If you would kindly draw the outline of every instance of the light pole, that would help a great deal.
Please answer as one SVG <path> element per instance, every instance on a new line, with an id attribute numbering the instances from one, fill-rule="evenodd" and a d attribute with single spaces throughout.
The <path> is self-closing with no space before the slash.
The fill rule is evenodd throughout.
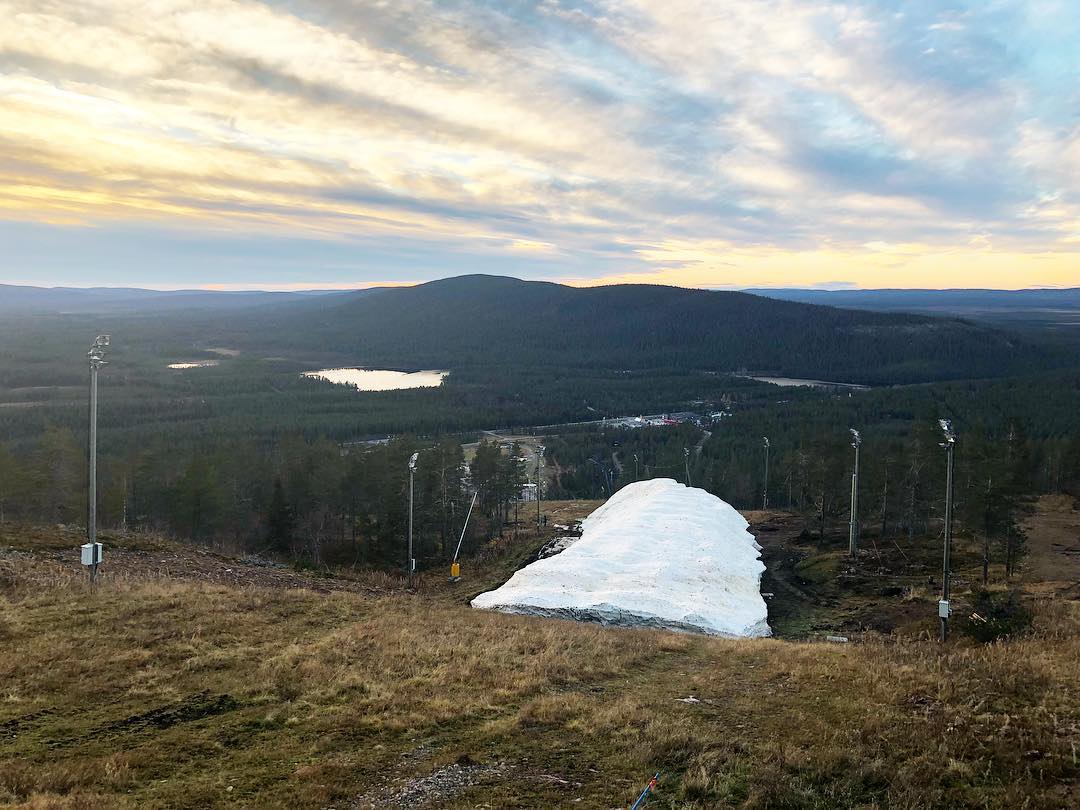
<path id="1" fill-rule="evenodd" d="M 408 530 L 408 585 L 410 589 L 413 587 L 413 578 L 415 570 L 415 560 L 413 550 L 413 523 L 414 489 L 414 477 L 418 460 L 418 452 L 412 454 L 408 464 L 409 474 L 409 507 Z"/>
<path id="2" fill-rule="evenodd" d="M 100 368 L 108 363 L 104 358 L 104 349 L 110 345 L 110 335 L 99 335 L 95 339 L 88 353 L 90 376 L 89 403 L 88 456 L 88 493 L 87 536 L 88 544 L 96 544 L 97 492 L 96 468 L 97 464 L 97 421 L 98 375 Z M 96 579 L 97 567 L 96 556 L 90 567 L 91 584 Z"/>
<path id="3" fill-rule="evenodd" d="M 635 467 L 635 481 L 640 480 L 639 467 L 639 458 L 636 452 L 633 456 Z"/>
<path id="4" fill-rule="evenodd" d="M 762 510 L 768 510 L 768 496 L 769 466 L 770 441 L 768 437 L 763 437 L 764 455 L 764 465 L 763 504 Z"/>
<path id="5" fill-rule="evenodd" d="M 945 419 L 939 419 L 939 425 L 944 435 L 945 441 L 939 445 L 946 449 L 947 465 L 946 498 L 943 559 L 943 577 L 941 598 L 939 602 L 940 636 L 942 643 L 948 640 L 950 605 L 950 562 L 952 527 L 953 471 L 956 436 L 950 421 Z"/>
<path id="6" fill-rule="evenodd" d="M 691 482 L 689 466 L 689 460 L 690 452 L 689 448 L 684 447 L 684 459 L 686 479 L 687 485 L 688 487 L 692 486 Z"/>
<path id="7" fill-rule="evenodd" d="M 541 519 L 541 492 L 542 488 L 541 483 L 541 462 L 546 448 L 542 445 L 537 445 L 537 469 L 536 478 L 537 490 L 536 494 L 537 502 L 537 519 L 536 517 L 537 532 L 540 533 Z"/>
<path id="8" fill-rule="evenodd" d="M 859 481 L 861 438 L 860 433 L 854 429 L 849 429 L 853 437 L 852 446 L 855 452 L 851 491 L 851 509 L 849 527 L 849 555 L 854 558 L 857 554 L 860 529 L 858 512 L 859 508 Z"/>

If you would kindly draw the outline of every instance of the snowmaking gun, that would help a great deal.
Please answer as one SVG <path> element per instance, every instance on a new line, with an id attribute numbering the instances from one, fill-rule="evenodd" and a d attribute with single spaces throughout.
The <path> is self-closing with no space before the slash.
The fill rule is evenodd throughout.
<path id="1" fill-rule="evenodd" d="M 465 520 L 452 561 L 449 582 L 457 582 L 460 578 L 460 565 L 458 562 L 458 558 L 464 537 L 467 530 L 468 524 L 479 493 L 478 489 L 473 495 Z"/>

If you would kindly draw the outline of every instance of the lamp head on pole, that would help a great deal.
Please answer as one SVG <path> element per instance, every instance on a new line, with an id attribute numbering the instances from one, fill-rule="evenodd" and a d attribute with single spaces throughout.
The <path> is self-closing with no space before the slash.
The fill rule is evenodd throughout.
<path id="1" fill-rule="evenodd" d="M 763 437 L 763 445 L 766 449 L 770 447 L 770 441 L 768 437 Z"/>
<path id="2" fill-rule="evenodd" d="M 94 340 L 87 354 L 92 369 L 97 369 L 108 363 L 104 358 L 104 349 L 110 345 L 110 335 L 99 335 Z"/>
<path id="3" fill-rule="evenodd" d="M 418 456 L 418 452 L 414 452 L 411 457 L 408 464 L 410 472 L 414 472 L 417 468 Z"/>
<path id="4" fill-rule="evenodd" d="M 858 448 L 861 444 L 861 436 L 858 430 L 854 429 L 849 429 L 852 436 L 852 447 Z"/>
<path id="5" fill-rule="evenodd" d="M 951 423 L 951 420 L 945 419 L 939 419 L 938 423 L 942 431 L 946 441 L 941 445 L 944 446 L 954 444 L 956 440 L 956 436 Z"/>

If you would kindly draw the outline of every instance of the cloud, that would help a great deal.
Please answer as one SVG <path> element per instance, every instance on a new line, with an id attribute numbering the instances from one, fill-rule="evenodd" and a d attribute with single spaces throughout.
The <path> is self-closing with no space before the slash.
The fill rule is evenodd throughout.
<path id="1" fill-rule="evenodd" d="M 970 266 L 1000 275 L 978 282 L 1010 287 L 1017 276 L 1036 284 L 1061 284 L 1061 267 L 1080 284 L 1080 129 L 1075 118 L 1080 62 L 1074 48 L 1080 25 L 1067 4 L 857 2 L 654 0 L 547 0 L 531 4 L 414 0 L 344 4 L 326 0 L 83 0 L 0 0 L 0 218 L 30 270 L 8 257 L 0 276 L 54 280 L 75 262 L 137 282 L 218 280 L 291 284 L 420 279 L 479 268 L 546 278 L 662 278 L 671 283 L 817 283 L 840 276 L 863 286 L 896 285 L 895 268 L 937 268 L 940 286 L 960 286 Z M 147 252 L 182 240 L 198 265 L 143 260 L 120 266 L 108 236 L 132 233 Z M 872 243 L 915 246 L 926 256 L 922 265 L 873 248 Z M 763 278 L 730 282 L 735 266 Z M 273 261 L 257 245 L 279 246 Z"/>

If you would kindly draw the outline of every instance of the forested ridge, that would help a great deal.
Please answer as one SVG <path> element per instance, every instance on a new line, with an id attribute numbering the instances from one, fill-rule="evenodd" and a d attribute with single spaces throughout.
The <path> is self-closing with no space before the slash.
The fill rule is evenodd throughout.
<path id="1" fill-rule="evenodd" d="M 283 306 L 264 321 L 260 336 L 270 329 L 276 342 L 292 348 L 315 347 L 362 356 L 366 362 L 422 367 L 503 364 L 730 371 L 742 369 L 838 381 L 886 384 L 988 376 L 1071 363 L 1071 358 L 1016 335 L 954 319 L 866 312 L 775 300 L 738 292 L 697 290 L 650 285 L 620 285 L 584 288 L 490 276 L 466 276 L 411 287 L 332 297 Z"/>

